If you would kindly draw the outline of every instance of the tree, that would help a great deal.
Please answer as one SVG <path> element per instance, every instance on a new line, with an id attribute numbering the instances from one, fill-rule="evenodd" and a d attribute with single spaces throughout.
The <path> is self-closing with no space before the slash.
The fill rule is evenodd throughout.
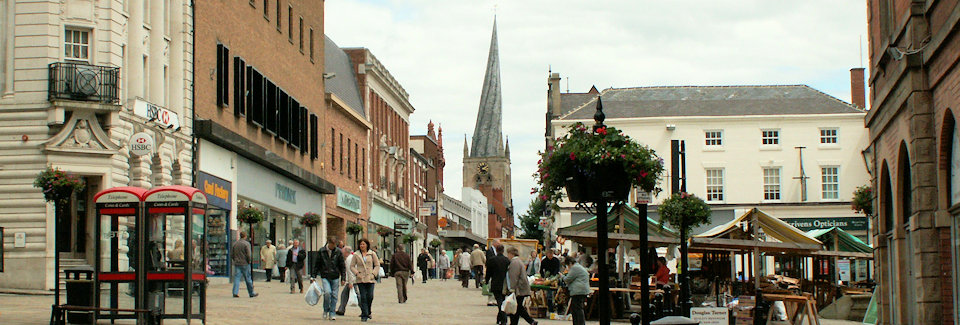
<path id="1" fill-rule="evenodd" d="M 539 227 L 540 219 L 544 214 L 546 206 L 545 201 L 539 198 L 533 200 L 528 208 L 527 212 L 519 217 L 520 220 L 522 233 L 518 238 L 529 239 L 537 239 L 543 245 L 543 240 L 544 230 Z"/>

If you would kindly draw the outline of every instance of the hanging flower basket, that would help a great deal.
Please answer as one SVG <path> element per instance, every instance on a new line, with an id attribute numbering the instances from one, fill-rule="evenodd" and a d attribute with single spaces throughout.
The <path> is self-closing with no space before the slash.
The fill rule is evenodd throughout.
<path id="1" fill-rule="evenodd" d="M 70 198 L 74 192 L 82 191 L 85 185 L 82 178 L 73 174 L 65 172 L 57 168 L 48 167 L 38 174 L 33 183 L 34 187 L 40 188 L 44 194 L 44 198 L 47 202 L 66 203 Z"/>
<path id="2" fill-rule="evenodd" d="M 257 224 L 263 221 L 264 217 L 262 211 L 254 207 L 244 207 L 239 210 L 237 214 L 237 219 L 239 222 L 251 225 Z"/>
<path id="3" fill-rule="evenodd" d="M 377 231 L 378 235 L 382 236 L 380 237 L 384 237 L 388 236 L 394 232 L 390 229 L 385 227 L 379 227 Z"/>
<path id="4" fill-rule="evenodd" d="M 356 235 L 362 232 L 363 231 L 363 227 L 361 225 L 357 224 L 352 224 L 346 227 L 346 231 L 347 233 L 352 235 Z"/>
<path id="5" fill-rule="evenodd" d="M 596 202 L 602 198 L 608 201 L 625 201 L 632 186 L 638 187 L 645 191 L 659 193 L 658 182 L 664 170 L 663 160 L 656 155 L 655 151 L 644 145 L 638 143 L 614 127 L 602 127 L 594 130 L 580 122 L 568 127 L 568 133 L 562 137 L 555 139 L 555 146 L 548 147 L 547 151 L 540 153 L 541 158 L 538 162 L 538 170 L 534 175 L 539 182 L 530 194 L 539 193 L 539 198 L 545 201 L 559 201 L 562 197 L 561 189 L 566 189 L 568 198 L 571 202 Z"/>
<path id="6" fill-rule="evenodd" d="M 658 210 L 661 228 L 668 223 L 677 230 L 684 230 L 688 237 L 690 236 L 690 230 L 701 225 L 711 223 L 711 210 L 708 204 L 694 195 L 683 192 L 675 194 L 665 200 L 659 205 Z"/>
<path id="7" fill-rule="evenodd" d="M 853 193 L 853 197 L 851 203 L 851 208 L 855 211 L 862 213 L 868 216 L 873 216 L 873 205 L 874 193 L 872 187 L 869 185 L 864 185 L 857 188 Z"/>
<path id="8" fill-rule="evenodd" d="M 431 247 L 436 248 L 440 246 L 441 245 L 441 241 L 438 239 L 434 239 L 429 243 Z"/>
<path id="9" fill-rule="evenodd" d="M 311 212 L 307 212 L 302 216 L 300 220 L 300 224 L 307 227 L 314 227 L 318 226 L 321 222 L 322 221 L 319 215 L 315 213 Z"/>
<path id="10" fill-rule="evenodd" d="M 415 234 L 406 234 L 402 236 L 402 240 L 405 244 L 409 244 L 415 242 L 418 238 L 419 237 Z"/>

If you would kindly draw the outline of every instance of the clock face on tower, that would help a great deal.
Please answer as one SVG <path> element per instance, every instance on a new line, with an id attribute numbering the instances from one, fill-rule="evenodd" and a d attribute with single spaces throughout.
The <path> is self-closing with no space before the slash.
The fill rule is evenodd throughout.
<path id="1" fill-rule="evenodd" d="M 482 162 L 478 164 L 477 168 L 478 172 L 482 174 L 486 174 L 489 173 L 489 167 L 486 162 Z"/>

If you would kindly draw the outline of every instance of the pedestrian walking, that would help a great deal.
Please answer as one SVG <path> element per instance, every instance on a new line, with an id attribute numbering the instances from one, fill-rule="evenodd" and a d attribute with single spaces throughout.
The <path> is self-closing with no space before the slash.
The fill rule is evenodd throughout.
<path id="1" fill-rule="evenodd" d="M 337 306 L 338 288 L 344 282 L 346 269 L 344 258 L 341 251 L 337 246 L 336 240 L 332 237 L 328 237 L 326 246 L 319 252 L 318 257 L 314 262 L 311 276 L 315 279 L 319 276 L 324 293 L 323 310 L 323 319 L 336 320 L 335 310 Z"/>
<path id="2" fill-rule="evenodd" d="M 506 287 L 505 282 L 510 262 L 503 254 L 505 249 L 500 243 L 494 244 L 495 255 L 487 260 L 487 272 L 485 280 L 489 285 L 489 290 L 495 299 L 497 308 L 497 325 L 505 325 L 507 320 L 507 315 L 500 308 L 505 298 Z"/>
<path id="3" fill-rule="evenodd" d="M 356 284 L 359 289 L 359 303 L 361 310 L 361 321 L 365 322 L 371 318 L 371 312 L 372 302 L 374 295 L 374 278 L 380 267 L 379 258 L 373 251 L 369 250 L 370 244 L 368 240 L 364 238 L 359 241 L 357 252 L 354 253 L 354 257 L 351 266 L 351 270 L 356 276 Z"/>
<path id="4" fill-rule="evenodd" d="M 567 313 L 572 314 L 574 325 L 585 325 L 584 305 L 587 296 L 590 292 L 589 281 L 590 276 L 586 268 L 578 262 L 578 259 L 571 257 L 567 257 L 564 262 L 566 269 L 563 280 L 566 284 L 570 295 L 570 309 Z"/>
<path id="5" fill-rule="evenodd" d="M 346 267 L 345 278 L 343 288 L 340 294 L 339 305 L 335 313 L 342 316 L 345 314 L 346 307 L 349 302 L 350 292 L 355 290 L 356 277 L 350 269 L 353 259 L 353 249 L 349 246 L 345 246 L 341 255 L 346 256 L 344 263 Z"/>
<path id="6" fill-rule="evenodd" d="M 439 274 L 438 275 L 442 282 L 443 281 L 447 280 L 447 273 L 450 266 L 450 262 L 445 251 L 441 251 L 439 255 L 440 255 L 438 259 L 437 265 L 439 270 Z"/>
<path id="7" fill-rule="evenodd" d="M 498 254 L 494 248 L 498 246 L 502 246 L 499 240 L 493 240 L 487 247 L 485 251 L 485 258 L 488 262 L 492 258 L 498 255 L 503 255 L 502 252 Z M 495 298 L 495 296 L 490 293 L 488 287 L 487 301 L 487 306 L 497 306 L 499 305 Z M 485 281 L 486 285 L 489 285 L 489 281 Z"/>
<path id="8" fill-rule="evenodd" d="M 277 266 L 278 266 L 280 282 L 283 283 L 285 282 L 286 274 L 286 266 L 287 256 L 289 251 L 288 247 L 292 246 L 292 241 L 288 242 L 287 246 L 284 245 L 281 240 L 278 246 L 277 255 Z"/>
<path id="9" fill-rule="evenodd" d="M 417 259 L 417 266 L 420 270 L 422 277 L 422 283 L 426 283 L 428 276 L 428 270 L 432 259 L 427 250 L 428 249 L 421 249 L 421 252 Z"/>
<path id="10" fill-rule="evenodd" d="M 471 269 L 471 253 L 464 251 L 459 255 L 459 259 L 458 263 L 460 272 L 460 277 L 462 284 L 463 288 L 468 288 L 469 284 Z"/>
<path id="11" fill-rule="evenodd" d="M 511 325 L 517 325 L 521 317 L 530 324 L 538 324 L 528 313 L 524 304 L 524 300 L 531 295 L 531 288 L 526 274 L 525 265 L 519 257 L 519 250 L 515 247 L 511 247 L 507 249 L 507 254 L 510 259 L 510 263 L 507 274 L 508 285 L 512 292 L 516 295 L 517 303 L 517 312 L 510 316 L 511 321 Z"/>
<path id="12" fill-rule="evenodd" d="M 265 270 L 266 278 L 266 282 L 271 282 L 273 268 L 274 268 L 276 264 L 277 252 L 277 247 L 272 244 L 271 240 L 266 240 L 265 245 L 261 247 L 260 252 L 260 259 L 262 268 Z"/>
<path id="13" fill-rule="evenodd" d="M 241 281 L 245 282 L 249 297 L 255 297 L 259 294 L 254 292 L 252 276 L 251 277 L 252 267 L 252 255 L 251 246 L 248 240 L 245 232 L 241 231 L 239 240 L 234 243 L 231 248 L 231 261 L 234 267 L 234 280 L 232 293 L 234 298 L 239 297 L 239 285 Z"/>
<path id="14" fill-rule="evenodd" d="M 486 263 L 486 254 L 480 249 L 479 245 L 475 244 L 473 252 L 471 254 L 471 263 L 472 269 L 474 273 L 475 279 L 475 284 L 476 288 L 480 288 L 482 280 L 484 277 L 484 266 Z"/>
<path id="15" fill-rule="evenodd" d="M 293 246 L 288 253 L 287 258 L 287 262 L 289 274 L 290 294 L 294 293 L 295 284 L 299 287 L 300 293 L 303 293 L 303 277 L 305 273 L 305 262 L 306 256 L 305 247 L 303 247 L 299 240 L 294 240 Z"/>
<path id="16" fill-rule="evenodd" d="M 390 264 L 390 268 L 396 280 L 398 299 L 399 304 L 405 303 L 407 299 L 407 287 L 406 282 L 410 275 L 412 268 L 412 262 L 408 254 L 404 250 L 404 245 L 397 245 L 396 251 L 391 260 Z"/>
<path id="17" fill-rule="evenodd" d="M 527 275 L 529 276 L 533 276 L 539 273 L 540 263 L 540 261 L 538 257 L 538 252 L 536 251 L 532 251 L 530 255 L 530 259 L 528 263 L 527 264 Z"/>

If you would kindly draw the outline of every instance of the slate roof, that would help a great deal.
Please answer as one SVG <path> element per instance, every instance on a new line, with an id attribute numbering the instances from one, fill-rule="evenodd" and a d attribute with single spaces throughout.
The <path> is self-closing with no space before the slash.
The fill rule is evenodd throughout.
<path id="1" fill-rule="evenodd" d="M 761 115 L 825 114 L 864 113 L 863 111 L 850 104 L 805 85 L 769 85 L 767 86 L 668 86 L 606 89 L 602 93 L 604 113 L 607 119 L 618 118 L 685 116 L 728 116 Z M 559 118 L 563 120 L 573 120 L 592 119 L 595 112 L 595 97 Z"/>
<path id="2" fill-rule="evenodd" d="M 326 80 L 326 91 L 334 94 L 342 100 L 361 116 L 365 117 L 363 102 L 358 85 L 352 62 L 347 54 L 339 47 L 329 37 L 325 36 L 324 54 L 325 60 L 324 73 L 336 73 L 335 77 Z"/>
<path id="3" fill-rule="evenodd" d="M 581 106 L 592 99 L 596 98 L 598 94 L 584 93 L 561 93 L 561 110 L 560 115 L 564 115 L 569 113 L 575 109 Z"/>

